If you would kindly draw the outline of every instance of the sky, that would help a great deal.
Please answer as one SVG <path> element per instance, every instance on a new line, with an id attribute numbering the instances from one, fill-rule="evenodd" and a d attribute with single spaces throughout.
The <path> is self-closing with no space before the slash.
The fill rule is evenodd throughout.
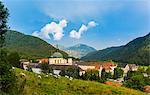
<path id="1" fill-rule="evenodd" d="M 10 15 L 9 16 L 8 24 L 12 30 L 16 30 L 25 34 L 35 36 L 40 38 L 46 41 L 51 44 L 57 44 L 65 46 L 70 46 L 81 43 L 89 45 L 97 49 L 103 49 L 108 47 L 124 45 L 130 41 L 138 37 L 144 36 L 150 32 L 150 0 L 1 0 L 4 4 L 9 10 Z"/>

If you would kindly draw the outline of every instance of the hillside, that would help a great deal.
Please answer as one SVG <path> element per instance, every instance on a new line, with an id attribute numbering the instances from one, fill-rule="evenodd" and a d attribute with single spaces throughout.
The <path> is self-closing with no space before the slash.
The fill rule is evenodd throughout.
<path id="1" fill-rule="evenodd" d="M 39 79 L 37 74 L 31 72 L 20 70 L 22 69 L 15 69 L 15 72 L 18 79 L 18 81 L 17 81 L 19 85 L 22 85 L 22 83 L 25 83 L 23 84 L 25 86 L 23 91 L 22 95 L 144 95 L 144 93 L 139 91 L 130 89 L 123 87 L 118 87 L 110 86 L 96 82 L 92 81 L 88 81 L 78 80 L 76 79 L 70 80 L 66 78 L 62 77 L 57 79 L 50 75 L 48 77 L 44 77 L 47 75 L 42 74 L 41 77 L 43 78 Z M 20 75 L 20 73 L 25 73 L 26 75 L 26 77 L 22 78 Z M 20 89 L 19 86 L 17 90 L 16 88 L 16 91 Z M 26 82 L 23 81 L 26 79 Z"/>
<path id="2" fill-rule="evenodd" d="M 90 46 L 83 44 L 78 44 L 73 46 L 67 47 L 66 47 L 59 45 L 55 45 L 55 47 L 60 48 L 58 49 L 62 50 L 66 52 L 71 56 L 78 58 L 80 58 L 91 52 L 96 51 L 96 49 Z"/>
<path id="3" fill-rule="evenodd" d="M 129 63 L 133 63 L 143 65 L 150 65 L 150 32 L 149 34 L 143 37 L 141 37 L 137 38 L 123 46 L 118 47 L 114 47 L 108 48 L 94 52 L 90 53 L 80 59 L 87 61 L 92 61 L 109 60 L 113 60 L 118 62 Z"/>
<path id="4" fill-rule="evenodd" d="M 29 58 L 50 57 L 53 52 L 58 51 L 60 51 L 66 58 L 67 54 L 66 53 L 57 49 L 51 45 L 39 38 L 28 35 L 23 34 L 19 32 L 10 30 L 10 31 L 7 32 L 6 37 L 6 43 L 5 48 L 11 52 L 14 51 L 16 51 L 20 53 L 21 57 L 26 58 L 28 58 L 29 56 Z"/>

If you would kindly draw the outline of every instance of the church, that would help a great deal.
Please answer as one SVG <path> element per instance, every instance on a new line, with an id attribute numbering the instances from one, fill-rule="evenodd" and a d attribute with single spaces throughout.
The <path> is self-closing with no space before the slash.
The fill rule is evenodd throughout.
<path id="1" fill-rule="evenodd" d="M 52 57 L 49 57 L 49 64 L 52 65 L 52 64 L 57 65 L 72 65 L 73 63 L 72 58 L 64 58 L 64 56 L 59 52 L 55 52 L 55 53 L 50 56 Z"/>

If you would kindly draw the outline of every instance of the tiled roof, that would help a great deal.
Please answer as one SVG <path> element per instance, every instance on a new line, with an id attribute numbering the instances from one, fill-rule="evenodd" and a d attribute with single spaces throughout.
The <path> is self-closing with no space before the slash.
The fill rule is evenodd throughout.
<path id="1" fill-rule="evenodd" d="M 128 65 L 130 69 L 138 67 L 135 65 L 137 64 L 128 64 Z"/>
<path id="2" fill-rule="evenodd" d="M 117 66 L 111 62 L 78 62 L 77 65 L 91 66 L 95 66 L 95 70 L 96 68 L 97 70 L 101 68 L 99 67 L 102 67 L 106 70 L 112 69 L 109 67 L 113 66 Z"/>
<path id="3" fill-rule="evenodd" d="M 47 62 L 49 61 L 48 58 L 41 58 L 43 59 L 39 59 L 37 60 L 44 62 L 42 63 Z"/>

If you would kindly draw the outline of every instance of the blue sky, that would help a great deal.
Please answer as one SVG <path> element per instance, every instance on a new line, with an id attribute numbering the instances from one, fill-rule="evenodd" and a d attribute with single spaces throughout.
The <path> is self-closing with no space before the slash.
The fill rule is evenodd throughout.
<path id="1" fill-rule="evenodd" d="M 94 47 L 97 49 L 102 49 L 107 47 L 123 45 L 136 38 L 148 34 L 150 31 L 150 4 L 149 0 L 2 0 L 9 10 L 10 14 L 8 23 L 11 29 L 16 30 L 25 34 L 37 36 L 45 40 L 51 44 L 58 44 L 66 46 L 71 46 L 79 43 L 83 43 Z"/>

